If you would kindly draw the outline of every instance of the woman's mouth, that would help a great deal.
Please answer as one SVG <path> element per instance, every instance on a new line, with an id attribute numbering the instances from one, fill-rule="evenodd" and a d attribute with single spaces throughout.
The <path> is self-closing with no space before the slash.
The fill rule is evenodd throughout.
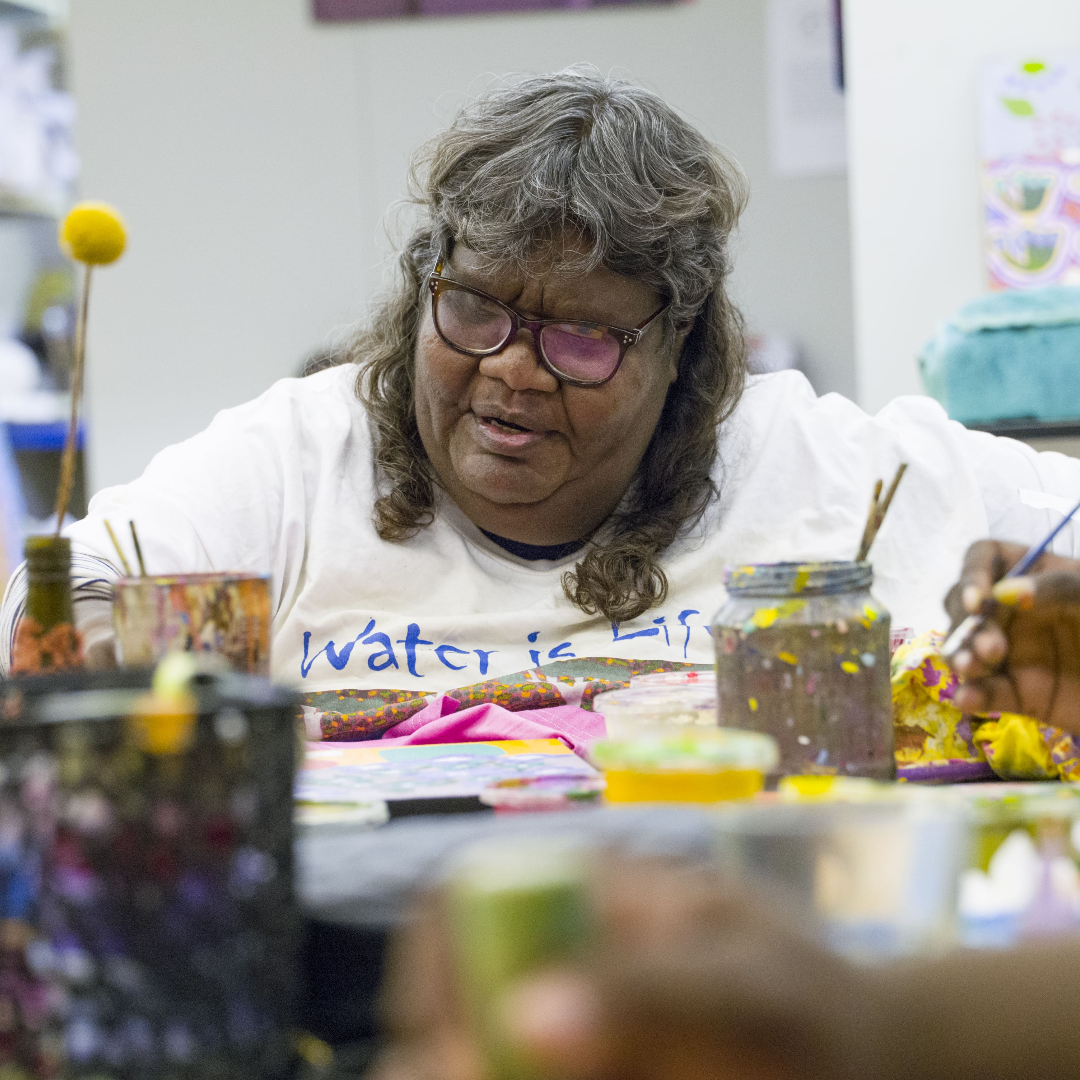
<path id="1" fill-rule="evenodd" d="M 532 429 L 498 416 L 490 415 L 477 416 L 481 441 L 495 453 L 524 448 L 544 438 L 547 433 Z"/>

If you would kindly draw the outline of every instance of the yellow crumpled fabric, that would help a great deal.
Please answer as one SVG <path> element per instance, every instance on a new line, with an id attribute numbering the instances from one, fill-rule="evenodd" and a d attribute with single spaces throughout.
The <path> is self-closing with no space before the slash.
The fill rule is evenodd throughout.
<path id="1" fill-rule="evenodd" d="M 1049 780 L 1080 781 L 1080 741 L 1057 728 L 1018 714 L 1002 713 L 998 717 L 987 719 L 978 726 L 974 736 L 995 773 L 1004 780 Z"/>
<path id="2" fill-rule="evenodd" d="M 964 716 L 951 700 L 959 682 L 939 654 L 945 635 L 931 631 L 898 648 L 892 659 L 892 695 L 897 765 L 925 765 L 985 759 L 998 777 L 1004 780 L 1080 780 L 1080 740 L 1034 719 L 1007 712 L 982 718 Z"/>
<path id="3" fill-rule="evenodd" d="M 898 648 L 892 658 L 891 674 L 895 752 L 898 765 L 927 765 L 982 760 L 984 755 L 972 737 L 971 723 L 951 701 L 958 684 L 955 676 L 939 653 L 945 636 L 935 632 L 929 632 Z"/>

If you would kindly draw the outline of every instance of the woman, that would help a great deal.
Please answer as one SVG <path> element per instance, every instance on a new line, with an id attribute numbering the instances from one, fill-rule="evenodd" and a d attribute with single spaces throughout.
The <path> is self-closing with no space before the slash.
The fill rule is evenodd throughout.
<path id="1" fill-rule="evenodd" d="M 920 629 L 945 625 L 941 601 L 969 542 L 984 535 L 1029 541 L 1045 530 L 1047 513 L 1025 504 L 1022 488 L 1061 495 L 1080 490 L 1080 462 L 962 429 L 927 398 L 899 399 L 873 418 L 835 394 L 818 399 L 799 373 L 746 378 L 741 320 L 729 296 L 729 240 L 746 197 L 739 168 L 656 95 L 583 68 L 505 84 L 474 102 L 421 152 L 413 173 L 421 220 L 400 254 L 398 279 L 352 347 L 352 363 L 275 385 L 254 402 L 220 413 L 205 432 L 158 455 L 138 481 L 98 493 L 86 519 L 72 526 L 80 624 L 91 647 L 108 644 L 110 614 L 92 585 L 119 573 L 102 521 L 136 520 L 150 571 L 255 570 L 273 575 L 273 676 L 311 691 L 341 691 L 361 719 L 326 734 L 371 735 L 403 718 L 425 694 L 547 667 L 563 678 L 713 661 L 707 623 L 723 598 L 723 569 L 732 562 L 851 558 L 858 547 L 873 481 L 910 466 L 874 550 L 876 590 L 899 624 Z M 19 572 L 7 590 L 0 632 L 7 649 L 23 602 L 26 578 Z"/>

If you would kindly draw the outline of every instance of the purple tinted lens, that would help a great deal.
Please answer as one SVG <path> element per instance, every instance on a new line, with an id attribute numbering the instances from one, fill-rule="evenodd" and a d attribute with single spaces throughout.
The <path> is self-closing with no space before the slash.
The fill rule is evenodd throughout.
<path id="1" fill-rule="evenodd" d="M 434 316 L 439 330 L 450 343 L 464 349 L 481 352 L 497 348 L 508 336 L 512 324 L 510 315 L 500 306 L 481 296 L 458 289 L 443 288 L 437 296 L 434 307 Z"/>
<path id="2" fill-rule="evenodd" d="M 605 329 L 587 324 L 571 323 L 545 325 L 541 333 L 541 344 L 548 362 L 560 373 L 572 379 L 588 382 L 600 382 L 610 377 L 617 367 L 620 356 L 620 342 Z"/>

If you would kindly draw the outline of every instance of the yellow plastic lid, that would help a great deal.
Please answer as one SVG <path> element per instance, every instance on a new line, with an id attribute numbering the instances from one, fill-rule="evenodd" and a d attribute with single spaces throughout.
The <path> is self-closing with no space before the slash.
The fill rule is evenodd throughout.
<path id="1" fill-rule="evenodd" d="M 590 745 L 589 752 L 595 764 L 604 770 L 625 770 L 637 772 L 688 772 L 750 770 L 766 773 L 775 768 L 779 760 L 778 746 L 773 738 L 763 734 L 732 729 L 712 729 L 652 731 L 631 737 L 602 739 Z"/>

